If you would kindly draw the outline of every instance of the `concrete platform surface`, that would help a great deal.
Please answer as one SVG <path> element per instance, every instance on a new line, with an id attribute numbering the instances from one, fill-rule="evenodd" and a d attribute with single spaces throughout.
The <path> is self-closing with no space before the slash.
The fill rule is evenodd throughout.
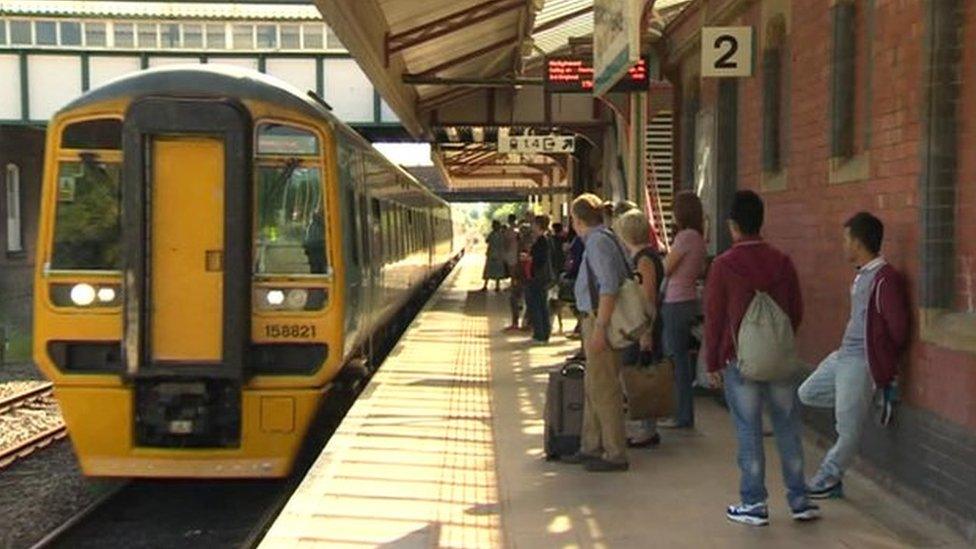
<path id="1" fill-rule="evenodd" d="M 694 432 L 664 431 L 660 448 L 630 452 L 631 470 L 625 473 L 586 473 L 580 466 L 545 462 L 542 456 L 543 411 L 546 373 L 579 345 L 558 334 L 549 346 L 531 347 L 525 334 L 503 334 L 508 308 L 507 293 L 478 292 L 484 256 L 469 254 L 442 285 L 363 393 L 262 542 L 262 548 L 309 546 L 415 548 L 439 547 L 588 548 L 816 547 L 835 548 L 965 547 L 961 540 L 854 473 L 848 476 L 848 499 L 823 502 L 824 520 L 804 525 L 789 519 L 773 439 L 767 441 L 767 471 L 772 525 L 762 529 L 727 522 L 723 508 L 737 499 L 738 473 L 734 460 L 735 444 L 731 421 L 723 407 L 706 397 L 696 402 L 698 426 Z M 807 469 L 813 469 L 820 452 L 808 444 Z M 567 331 L 574 322 L 566 317 Z"/>

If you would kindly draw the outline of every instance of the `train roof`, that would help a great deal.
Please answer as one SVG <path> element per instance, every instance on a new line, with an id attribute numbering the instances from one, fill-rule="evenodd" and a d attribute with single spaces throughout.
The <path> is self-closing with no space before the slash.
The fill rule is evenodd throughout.
<path id="1" fill-rule="evenodd" d="M 254 70 L 227 65 L 186 64 L 160 67 L 143 70 L 117 78 L 87 92 L 63 107 L 59 113 L 110 100 L 156 95 L 217 98 L 228 97 L 265 101 L 298 111 L 310 116 L 315 116 L 338 122 L 337 118 L 311 97 L 286 82 Z"/>
<path id="2" fill-rule="evenodd" d="M 328 121 L 333 128 L 374 153 L 412 182 L 424 189 L 438 201 L 444 202 L 400 166 L 394 164 L 373 148 L 371 143 L 347 125 L 311 96 L 286 82 L 255 70 L 227 65 L 186 64 L 151 68 L 120 77 L 87 92 L 62 108 L 58 114 L 111 100 L 159 95 L 183 97 L 210 98 L 230 97 L 267 102 L 296 111 L 304 115 Z"/>

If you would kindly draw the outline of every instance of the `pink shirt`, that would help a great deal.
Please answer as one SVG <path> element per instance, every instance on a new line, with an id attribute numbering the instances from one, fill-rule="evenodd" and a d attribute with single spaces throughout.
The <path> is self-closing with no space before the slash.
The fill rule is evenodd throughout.
<path id="1" fill-rule="evenodd" d="M 669 277 L 664 302 L 671 303 L 697 300 L 696 282 L 703 274 L 705 265 L 706 245 L 702 235 L 693 229 L 686 229 L 679 232 L 676 236 L 671 249 L 683 254 L 681 260 L 676 269 Z"/>

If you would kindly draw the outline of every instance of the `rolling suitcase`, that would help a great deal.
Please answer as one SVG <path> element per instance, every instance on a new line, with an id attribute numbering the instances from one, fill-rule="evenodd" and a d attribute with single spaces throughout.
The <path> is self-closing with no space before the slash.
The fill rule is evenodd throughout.
<path id="1" fill-rule="evenodd" d="M 547 460 L 556 460 L 563 456 L 568 456 L 579 452 L 584 402 L 584 375 L 585 363 L 579 360 L 571 360 L 560 367 L 549 372 L 549 376 L 544 413 L 544 451 Z"/>

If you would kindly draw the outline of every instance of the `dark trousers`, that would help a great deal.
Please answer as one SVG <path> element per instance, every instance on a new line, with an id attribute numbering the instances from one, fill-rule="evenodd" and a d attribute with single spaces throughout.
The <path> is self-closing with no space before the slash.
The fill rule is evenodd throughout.
<path id="1" fill-rule="evenodd" d="M 525 299 L 528 310 L 529 319 L 533 329 L 533 338 L 539 341 L 548 341 L 551 334 L 551 318 L 548 301 L 548 291 L 543 283 L 542 284 L 531 281 L 525 285 Z"/>
<path id="2" fill-rule="evenodd" d="M 664 350 L 666 355 L 671 357 L 675 363 L 676 407 L 674 419 L 679 426 L 686 427 L 694 426 L 693 396 L 693 383 L 695 376 L 695 366 L 690 359 L 689 350 L 691 335 L 691 328 L 697 318 L 699 307 L 698 300 L 672 303 L 665 303 L 662 308 Z"/>

